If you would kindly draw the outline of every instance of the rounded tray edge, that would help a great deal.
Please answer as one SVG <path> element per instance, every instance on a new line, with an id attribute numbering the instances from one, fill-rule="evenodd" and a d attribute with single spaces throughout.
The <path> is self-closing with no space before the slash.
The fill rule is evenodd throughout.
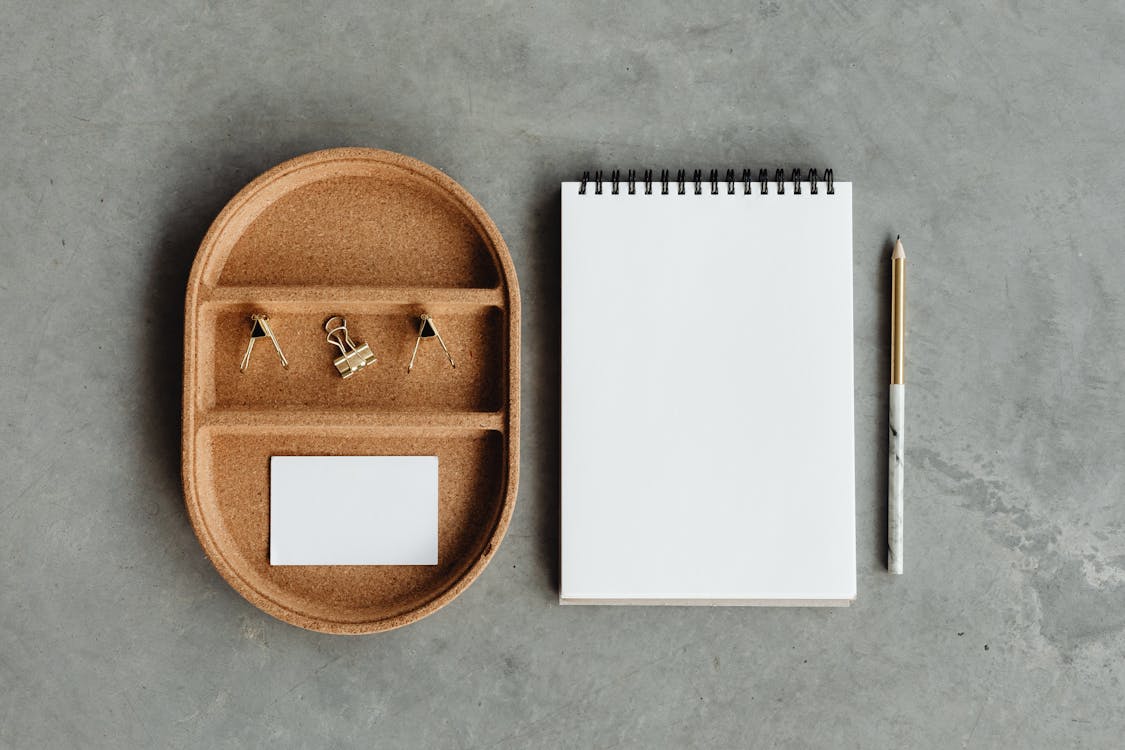
<path id="1" fill-rule="evenodd" d="M 507 303 L 509 392 L 504 439 L 507 467 L 499 515 L 480 556 L 449 586 L 417 608 L 388 618 L 354 622 L 329 620 L 309 616 L 274 602 L 247 582 L 226 559 L 203 518 L 194 475 L 197 429 L 190 401 L 198 377 L 194 326 L 185 324 L 184 347 L 181 440 L 181 480 L 190 523 L 203 551 L 220 576 L 242 597 L 268 615 L 289 624 L 316 632 L 339 635 L 363 635 L 389 631 L 417 622 L 449 604 L 482 574 L 506 535 L 517 500 L 519 479 L 521 306 L 517 275 L 510 252 L 494 221 L 475 198 L 449 175 L 426 163 L 395 152 L 363 147 L 343 147 L 314 151 L 280 163 L 248 183 L 221 210 L 203 238 L 191 268 L 185 294 L 185 322 L 198 310 L 203 276 L 210 264 L 215 243 L 228 222 L 259 190 L 285 174 L 321 161 L 357 158 L 389 162 L 422 174 L 441 184 L 470 209 L 486 234 L 499 269 L 499 280 Z"/>

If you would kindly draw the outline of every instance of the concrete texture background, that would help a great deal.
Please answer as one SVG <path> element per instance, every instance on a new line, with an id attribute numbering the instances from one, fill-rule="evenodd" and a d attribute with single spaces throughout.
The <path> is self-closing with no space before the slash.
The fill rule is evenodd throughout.
<path id="1" fill-rule="evenodd" d="M 713 2 L 376 4 L 344 0 L 276 7 L 271 3 L 3 2 L 0 38 L 0 747 L 249 747 L 601 748 L 618 747 L 1118 747 L 1125 728 L 1125 395 L 1124 248 L 1125 14 L 1120 3 Z M 481 200 L 509 241 L 522 285 L 525 319 L 522 483 L 513 525 L 492 566 L 457 602 L 418 624 L 390 634 L 355 639 L 311 634 L 270 619 L 236 596 L 206 561 L 185 517 L 178 474 L 182 295 L 191 258 L 210 220 L 242 185 L 273 164 L 308 150 L 351 143 L 398 150 L 444 168 Z M 557 600 L 558 182 L 591 167 L 830 166 L 856 184 L 854 258 L 859 599 L 849 610 L 638 608 L 559 608 Z M 902 231 L 910 258 L 907 576 L 894 579 L 883 571 L 888 240 Z"/>

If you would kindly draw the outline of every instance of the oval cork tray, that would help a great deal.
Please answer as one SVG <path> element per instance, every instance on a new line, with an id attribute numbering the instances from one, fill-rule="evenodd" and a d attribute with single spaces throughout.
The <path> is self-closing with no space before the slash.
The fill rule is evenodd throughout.
<path id="1" fill-rule="evenodd" d="M 380 632 L 415 622 L 453 600 L 481 573 L 504 535 L 515 503 L 518 474 L 519 378 L 519 292 L 510 254 L 494 223 L 471 195 L 441 171 L 408 157 L 386 151 L 350 148 L 315 152 L 281 164 L 253 181 L 224 208 L 204 238 L 191 273 L 186 296 L 182 468 L 187 510 L 200 543 L 220 574 L 251 603 L 277 618 L 310 630 L 348 634 Z M 279 455 L 433 455 L 439 458 L 439 532 L 437 566 L 270 566 L 269 561 L 270 457 Z M 324 323 L 331 315 L 345 315 L 352 338 L 370 344 L 379 361 L 344 381 L 332 363 L 339 353 L 325 341 Z M 245 374 L 238 368 L 250 336 L 250 314 L 265 313 L 290 365 L 283 370 L 269 339 L 259 339 Z M 424 341 L 412 372 L 407 371 L 422 312 L 432 315 L 457 364 L 452 369 L 438 346 Z"/>

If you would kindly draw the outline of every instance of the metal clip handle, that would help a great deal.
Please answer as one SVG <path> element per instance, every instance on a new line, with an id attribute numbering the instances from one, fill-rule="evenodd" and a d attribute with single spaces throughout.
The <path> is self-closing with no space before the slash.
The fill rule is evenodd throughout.
<path id="1" fill-rule="evenodd" d="M 431 315 L 423 313 L 420 318 L 420 325 L 418 334 L 410 362 L 408 368 L 408 373 L 412 371 L 418 351 L 419 346 L 423 338 L 431 338 L 436 337 L 447 357 L 451 366 L 456 369 L 456 365 L 448 349 L 437 328 Z"/>
<path id="2" fill-rule="evenodd" d="M 270 325 L 268 316 L 264 314 L 254 314 L 250 316 L 252 323 L 250 338 L 247 348 L 240 364 L 240 372 L 245 373 L 249 365 L 251 354 L 257 339 L 265 337 L 269 338 L 273 344 L 283 367 L 288 369 L 289 364 Z"/>

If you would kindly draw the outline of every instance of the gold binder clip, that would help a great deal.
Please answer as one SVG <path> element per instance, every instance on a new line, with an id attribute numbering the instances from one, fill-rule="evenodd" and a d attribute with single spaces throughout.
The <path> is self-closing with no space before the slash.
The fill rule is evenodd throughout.
<path id="1" fill-rule="evenodd" d="M 346 326 L 346 320 L 341 316 L 333 316 L 326 321 L 325 329 L 328 333 L 327 341 L 341 350 L 341 356 L 334 360 L 334 364 L 342 377 L 346 379 L 370 364 L 374 364 L 377 360 L 369 345 L 365 343 L 358 345 L 352 340 Z"/>
<path id="2" fill-rule="evenodd" d="M 269 324 L 267 314 L 252 314 L 250 318 L 252 325 L 249 343 L 240 365 L 240 372 L 244 373 L 247 369 L 255 343 L 260 338 L 268 337 L 273 344 L 283 367 L 288 369 L 288 362 Z"/>
<path id="3" fill-rule="evenodd" d="M 412 371 L 420 343 L 423 338 L 431 338 L 436 337 L 447 357 L 451 366 L 455 368 L 455 363 L 451 355 L 435 325 L 432 317 L 427 314 L 422 314 L 420 326 L 418 334 L 410 363 L 408 367 L 408 372 Z"/>

